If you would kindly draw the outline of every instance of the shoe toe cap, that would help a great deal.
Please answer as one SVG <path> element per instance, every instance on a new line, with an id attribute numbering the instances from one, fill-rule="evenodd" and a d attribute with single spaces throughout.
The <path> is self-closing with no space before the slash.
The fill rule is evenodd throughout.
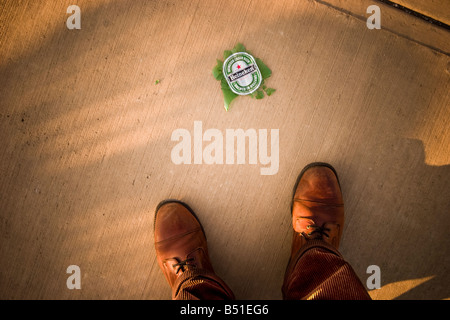
<path id="1" fill-rule="evenodd" d="M 201 225 L 195 216 L 184 206 L 182 204 L 173 202 L 162 205 L 157 211 L 154 223 L 155 223 L 155 242 L 160 242 L 182 236 L 201 229 Z"/>

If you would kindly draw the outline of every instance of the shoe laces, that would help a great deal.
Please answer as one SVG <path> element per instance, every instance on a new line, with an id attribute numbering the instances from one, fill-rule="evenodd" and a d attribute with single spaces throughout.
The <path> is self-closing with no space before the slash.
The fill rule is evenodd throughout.
<path id="1" fill-rule="evenodd" d="M 180 270 L 184 272 L 185 271 L 185 267 L 189 266 L 188 265 L 192 266 L 194 265 L 188 263 L 194 261 L 194 258 L 189 258 L 187 259 L 182 261 L 178 263 L 171 265 L 175 268 L 177 267 L 176 273 L 177 275 Z"/>
<path id="2" fill-rule="evenodd" d="M 301 232 L 301 235 L 307 239 L 323 239 L 323 236 L 329 237 L 329 233 L 326 233 L 331 231 L 330 229 L 325 227 L 326 226 L 309 225 L 305 228 L 308 229 L 306 230 L 313 229 L 312 231 L 308 232 Z"/>

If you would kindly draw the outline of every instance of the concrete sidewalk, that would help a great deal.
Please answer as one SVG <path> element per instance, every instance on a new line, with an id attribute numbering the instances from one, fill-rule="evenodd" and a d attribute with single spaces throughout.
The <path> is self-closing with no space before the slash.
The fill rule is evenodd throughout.
<path id="1" fill-rule="evenodd" d="M 380 267 L 382 289 L 369 291 L 374 299 L 445 299 L 450 297 L 449 257 L 450 203 L 450 33 L 376 1 L 265 1 L 76 1 L 81 10 L 81 30 L 69 30 L 66 26 L 68 2 L 8 1 L 0 4 L 0 197 L 0 299 L 170 299 L 170 290 L 156 262 L 153 240 L 153 216 L 156 205 L 165 198 L 176 198 L 189 203 L 204 224 L 214 268 L 240 299 L 280 299 L 282 279 L 289 258 L 292 232 L 289 208 L 295 179 L 303 167 L 314 160 L 331 163 L 339 173 L 346 207 L 346 223 L 340 251 L 353 267 L 364 284 L 369 277 L 365 270 L 372 264 Z M 186 128 L 193 137 L 195 121 L 201 121 L 203 132 L 215 128 L 225 136 L 226 129 L 279 129 L 278 171 L 272 175 L 261 175 L 262 161 L 249 165 L 248 155 L 244 164 L 174 164 L 170 155 L 177 142 L 171 139 L 173 131 Z M 239 41 L 273 70 L 266 84 L 277 90 L 272 96 L 259 100 L 241 96 L 226 113 L 220 88 L 211 71 L 224 50 L 233 48 Z M 368 30 L 366 7 L 374 4 L 381 8 L 381 30 Z M 81 290 L 68 290 L 66 268 L 76 264 L 81 270 Z"/>

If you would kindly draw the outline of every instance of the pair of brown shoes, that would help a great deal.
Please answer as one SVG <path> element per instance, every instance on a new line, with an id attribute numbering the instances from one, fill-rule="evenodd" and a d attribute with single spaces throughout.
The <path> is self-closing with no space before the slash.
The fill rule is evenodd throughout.
<path id="1" fill-rule="evenodd" d="M 312 163 L 305 167 L 300 174 L 295 185 L 291 208 L 294 233 L 290 260 L 287 270 L 292 269 L 296 263 L 295 255 L 309 240 L 323 240 L 338 250 L 344 224 L 344 213 L 343 200 L 339 182 L 336 172 L 331 165 L 324 163 Z M 156 209 L 154 225 L 155 245 L 158 262 L 171 288 L 177 279 L 189 268 L 198 268 L 214 273 L 208 252 L 206 236 L 199 220 L 191 208 L 186 204 L 177 200 L 165 200 L 158 205 Z"/>

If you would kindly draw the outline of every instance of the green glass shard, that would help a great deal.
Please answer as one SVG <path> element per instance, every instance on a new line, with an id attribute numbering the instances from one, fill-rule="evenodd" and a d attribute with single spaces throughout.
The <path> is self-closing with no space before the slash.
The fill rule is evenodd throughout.
<path id="1" fill-rule="evenodd" d="M 224 100 L 224 106 L 226 111 L 228 111 L 230 107 L 232 101 L 239 96 L 231 90 L 223 74 L 223 61 L 217 59 L 217 63 L 212 72 L 215 79 L 221 82 L 221 89 L 223 94 Z M 255 58 L 256 63 L 260 71 L 263 80 L 261 84 L 259 89 L 249 96 L 253 98 L 260 99 L 264 98 L 264 92 L 269 96 L 273 94 L 276 90 L 272 88 L 267 88 L 265 84 L 264 85 L 264 80 L 270 77 L 272 73 L 271 69 L 267 67 L 260 58 Z M 239 43 L 231 50 L 225 50 L 223 54 L 224 61 L 231 55 L 238 52 L 246 52 L 252 55 L 245 47 L 243 44 Z"/>

